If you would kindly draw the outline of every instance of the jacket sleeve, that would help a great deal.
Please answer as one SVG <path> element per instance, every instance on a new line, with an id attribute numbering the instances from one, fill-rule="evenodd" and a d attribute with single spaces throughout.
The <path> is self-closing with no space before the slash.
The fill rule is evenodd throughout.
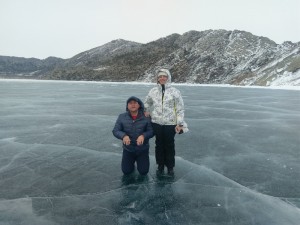
<path id="1" fill-rule="evenodd" d="M 177 125 L 183 125 L 184 121 L 184 104 L 180 91 L 179 92 L 178 90 L 177 95 L 175 99 L 175 105 L 177 121 Z"/>
<path id="2" fill-rule="evenodd" d="M 147 121 L 147 125 L 146 130 L 143 134 L 145 139 L 149 139 L 153 137 L 154 135 L 153 129 L 152 127 L 150 118 L 147 118 L 145 117 Z"/>
<path id="3" fill-rule="evenodd" d="M 144 111 L 146 112 L 150 112 L 150 109 L 153 104 L 153 101 L 151 95 L 152 89 L 151 89 L 146 97 L 144 101 Z"/>
<path id="4" fill-rule="evenodd" d="M 122 115 L 119 115 L 114 127 L 112 131 L 113 135 L 117 138 L 122 140 L 123 138 L 126 134 L 123 130 L 123 126 L 121 120 L 122 122 Z"/>

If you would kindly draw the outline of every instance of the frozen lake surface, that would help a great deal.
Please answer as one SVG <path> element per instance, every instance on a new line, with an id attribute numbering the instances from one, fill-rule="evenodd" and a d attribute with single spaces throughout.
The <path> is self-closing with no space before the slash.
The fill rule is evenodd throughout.
<path id="1" fill-rule="evenodd" d="M 300 225 L 300 90 L 278 90 L 262 88 L 250 88 L 207 86 L 177 86 L 183 96 L 186 108 L 186 120 L 189 125 L 190 132 L 176 137 L 176 164 L 174 177 L 156 176 L 156 167 L 154 157 L 154 137 L 151 141 L 150 153 L 151 157 L 150 173 L 144 179 L 136 173 L 129 177 L 123 177 L 120 167 L 122 149 L 120 140 L 115 139 L 111 132 L 118 114 L 125 111 L 125 101 L 129 96 L 134 95 L 143 99 L 153 85 L 110 83 L 0 80 L 0 224 L 48 225 L 139 224 L 160 224 L 251 225 Z"/>

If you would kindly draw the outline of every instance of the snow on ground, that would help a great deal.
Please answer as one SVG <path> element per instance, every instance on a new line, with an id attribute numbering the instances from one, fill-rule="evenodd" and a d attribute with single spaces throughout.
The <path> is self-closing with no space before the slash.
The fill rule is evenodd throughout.
<path id="1" fill-rule="evenodd" d="M 269 86 L 285 86 L 283 85 L 298 86 L 299 88 L 300 84 L 300 70 L 299 70 L 295 73 L 285 71 L 281 76 L 280 76 L 275 80 L 270 82 Z"/>

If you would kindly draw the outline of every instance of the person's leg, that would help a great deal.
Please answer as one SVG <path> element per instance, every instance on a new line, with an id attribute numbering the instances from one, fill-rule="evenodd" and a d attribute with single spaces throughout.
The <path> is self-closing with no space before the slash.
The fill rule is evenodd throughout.
<path id="1" fill-rule="evenodd" d="M 121 165 L 122 171 L 125 175 L 132 173 L 134 169 L 135 158 L 135 154 L 126 150 L 123 149 L 123 153 Z"/>
<path id="2" fill-rule="evenodd" d="M 165 159 L 164 152 L 164 147 L 163 130 L 163 126 L 160 125 L 155 123 L 152 123 L 152 125 L 156 140 L 155 141 L 156 146 L 155 147 L 155 154 L 156 162 L 158 165 L 158 171 L 159 169 L 161 173 L 162 172 L 164 168 L 164 157 Z"/>
<path id="3" fill-rule="evenodd" d="M 165 150 L 165 165 L 167 166 L 168 170 L 169 171 L 173 171 L 173 167 L 175 166 L 175 140 L 174 138 L 176 133 L 175 130 L 175 125 L 165 125 L 164 128 L 164 132 L 163 132 L 165 144 L 164 146 Z"/>
<path id="4" fill-rule="evenodd" d="M 149 161 L 149 150 L 147 151 L 143 151 L 137 155 L 136 162 L 137 160 L 137 168 L 138 172 L 142 175 L 146 175 L 149 171 L 150 162 Z"/>

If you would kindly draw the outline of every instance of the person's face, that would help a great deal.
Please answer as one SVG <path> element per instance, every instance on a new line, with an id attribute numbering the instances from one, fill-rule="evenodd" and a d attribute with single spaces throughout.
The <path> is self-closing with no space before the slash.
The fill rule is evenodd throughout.
<path id="1" fill-rule="evenodd" d="M 137 101 L 131 100 L 130 102 L 129 100 L 127 107 L 129 111 L 129 112 L 134 113 L 136 113 L 140 107 L 140 106 Z"/>
<path id="2" fill-rule="evenodd" d="M 161 74 L 158 78 L 158 82 L 161 84 L 166 84 L 167 80 L 168 80 L 168 76 L 162 75 Z"/>

